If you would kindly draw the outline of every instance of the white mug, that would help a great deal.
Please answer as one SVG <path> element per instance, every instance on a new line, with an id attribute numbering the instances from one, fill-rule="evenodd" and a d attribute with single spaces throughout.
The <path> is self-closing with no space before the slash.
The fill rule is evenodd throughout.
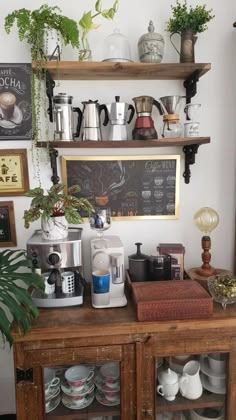
<path id="1" fill-rule="evenodd" d="M 203 389 L 201 381 L 199 372 L 200 370 L 200 363 L 194 360 L 187 363 L 186 363 L 183 369 L 183 373 L 179 381 L 180 389 L 180 393 L 186 398 L 193 400 L 197 399 L 202 395 Z"/>

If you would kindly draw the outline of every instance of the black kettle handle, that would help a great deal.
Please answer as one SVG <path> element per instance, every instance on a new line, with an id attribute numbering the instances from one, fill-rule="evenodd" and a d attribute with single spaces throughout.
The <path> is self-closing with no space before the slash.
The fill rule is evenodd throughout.
<path id="1" fill-rule="evenodd" d="M 160 115 L 164 115 L 165 113 L 164 109 L 163 108 L 163 107 L 160 102 L 154 99 L 153 103 L 156 107 L 158 110 L 160 114 Z"/>
<path id="2" fill-rule="evenodd" d="M 127 122 L 129 125 L 130 123 L 131 122 L 133 118 L 135 113 L 135 109 L 131 103 L 128 108 L 128 112 L 129 110 L 131 111 L 130 114 L 129 118 Z"/>
<path id="3" fill-rule="evenodd" d="M 109 120 L 108 110 L 105 104 L 101 104 L 100 106 L 99 104 L 99 117 L 101 113 L 104 109 L 105 115 L 103 125 L 106 126 L 108 124 Z"/>
<path id="4" fill-rule="evenodd" d="M 82 116 L 83 116 L 82 112 L 79 107 L 76 107 L 72 108 L 73 113 L 74 112 L 77 112 L 78 114 L 77 124 L 76 127 L 76 131 L 73 135 L 73 137 L 79 137 L 81 128 L 82 120 Z"/>

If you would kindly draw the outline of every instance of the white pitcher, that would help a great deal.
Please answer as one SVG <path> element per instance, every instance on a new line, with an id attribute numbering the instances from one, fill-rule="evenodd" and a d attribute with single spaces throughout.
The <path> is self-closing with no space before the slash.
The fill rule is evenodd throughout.
<path id="1" fill-rule="evenodd" d="M 181 394 L 186 398 L 193 400 L 197 399 L 202 395 L 203 389 L 199 373 L 200 369 L 200 363 L 197 361 L 192 360 L 185 364 L 183 369 L 183 373 L 179 381 L 180 391 Z"/>

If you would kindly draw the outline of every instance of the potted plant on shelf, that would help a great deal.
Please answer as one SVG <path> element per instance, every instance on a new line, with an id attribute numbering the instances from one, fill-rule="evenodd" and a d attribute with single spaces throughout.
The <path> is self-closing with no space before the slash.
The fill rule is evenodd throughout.
<path id="1" fill-rule="evenodd" d="M 180 62 L 195 62 L 194 51 L 194 46 L 197 39 L 196 34 L 207 30 L 207 23 L 215 17 L 212 13 L 212 9 L 207 10 L 205 5 L 198 5 L 195 7 L 187 5 L 187 0 L 184 0 L 181 4 L 181 0 L 177 0 L 175 6 L 171 5 L 172 15 L 167 22 L 166 30 L 171 33 L 170 38 L 172 44 L 180 56 Z M 179 51 L 171 40 L 172 36 L 177 33 L 181 35 L 181 47 Z"/>
<path id="2" fill-rule="evenodd" d="M 118 1 L 120 0 L 115 0 L 112 7 L 108 9 L 103 9 L 101 0 L 97 0 L 95 4 L 95 12 L 91 11 L 85 12 L 79 22 L 81 43 L 81 48 L 79 51 L 79 61 L 92 61 L 92 54 L 89 45 L 88 39 L 88 35 L 89 31 L 93 29 L 97 29 L 100 25 L 93 21 L 96 17 L 101 16 L 106 19 L 112 20 L 113 19 L 118 7 Z"/>
<path id="3" fill-rule="evenodd" d="M 68 224 L 78 224 L 84 222 L 81 213 L 89 212 L 93 210 L 92 204 L 85 198 L 79 198 L 72 194 L 80 193 L 81 189 L 78 185 L 73 186 L 69 188 L 67 193 L 63 192 L 64 187 L 61 183 L 52 185 L 45 195 L 43 188 L 37 187 L 25 193 L 25 195 L 32 198 L 31 206 L 24 214 L 24 222 L 25 228 L 29 228 L 31 222 L 35 221 L 41 218 L 42 236 L 43 239 L 54 240 L 65 238 L 68 234 Z"/>
<path id="4" fill-rule="evenodd" d="M 55 31 L 57 39 L 56 41 L 58 45 L 61 43 L 65 45 L 69 44 L 74 48 L 79 48 L 79 31 L 77 22 L 61 14 L 61 9 L 56 6 L 50 6 L 44 4 L 39 8 L 34 10 L 30 10 L 23 8 L 14 11 L 8 14 L 5 18 L 5 29 L 8 35 L 16 22 L 20 41 L 25 41 L 30 45 L 31 57 L 35 64 L 34 71 L 31 76 L 32 119 L 32 129 L 33 147 L 42 138 L 43 140 L 48 139 L 48 117 L 47 110 L 46 74 L 43 65 L 48 56 L 52 55 L 54 51 L 48 51 L 48 45 L 52 32 Z M 36 164 L 38 159 L 33 156 Z"/>
<path id="5" fill-rule="evenodd" d="M 4 345 L 6 341 L 12 346 L 14 339 L 11 330 L 11 325 L 13 320 L 15 321 L 17 329 L 19 335 L 27 333 L 31 325 L 31 321 L 38 317 L 38 310 L 33 302 L 29 291 L 28 290 L 29 287 L 38 288 L 44 290 L 44 283 L 40 275 L 37 274 L 32 271 L 32 261 L 26 256 L 26 252 L 23 250 L 12 250 L 6 249 L 0 252 L 0 329 Z M 31 269 L 30 271 L 26 269 Z"/>

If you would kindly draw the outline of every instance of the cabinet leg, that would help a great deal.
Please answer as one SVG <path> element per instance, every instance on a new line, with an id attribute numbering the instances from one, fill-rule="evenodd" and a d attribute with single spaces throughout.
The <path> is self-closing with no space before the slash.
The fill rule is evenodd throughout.
<path id="1" fill-rule="evenodd" d="M 227 400 L 226 409 L 227 415 L 226 420 L 231 420 L 235 419 L 236 413 L 236 352 L 230 352 L 228 355 L 228 373 L 227 371 L 228 379 L 227 396 Z"/>

